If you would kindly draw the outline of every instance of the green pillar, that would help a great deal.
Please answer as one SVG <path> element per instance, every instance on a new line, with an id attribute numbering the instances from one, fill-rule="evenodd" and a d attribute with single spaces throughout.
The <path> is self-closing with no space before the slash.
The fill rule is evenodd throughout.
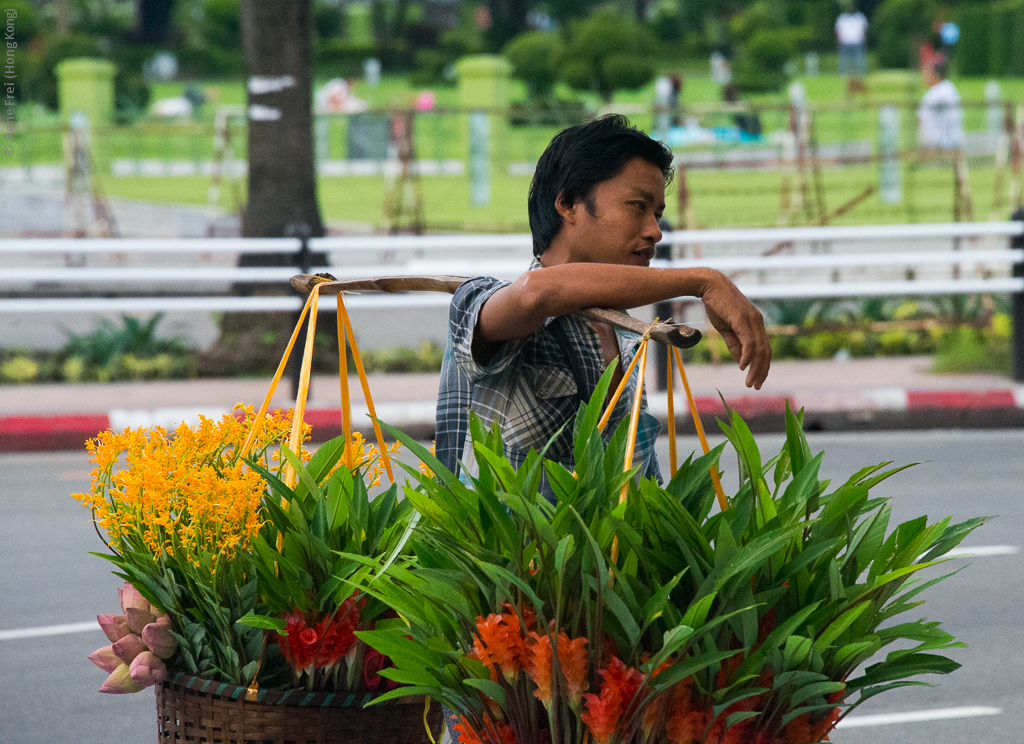
<path id="1" fill-rule="evenodd" d="M 466 159 L 470 178 L 471 206 L 482 207 L 489 203 L 494 177 L 507 167 L 507 154 L 501 145 L 507 141 L 507 109 L 509 101 L 509 83 L 512 65 L 503 57 L 494 55 L 472 55 L 461 59 L 457 64 L 459 99 L 463 112 L 459 124 L 467 135 L 468 150 Z"/>
<path id="2" fill-rule="evenodd" d="M 374 45 L 374 39 L 369 4 L 355 3 L 347 3 L 347 9 L 346 38 L 349 43 L 355 45 L 370 46 Z"/>
<path id="3" fill-rule="evenodd" d="M 62 61 L 56 65 L 55 70 L 58 82 L 58 94 L 61 122 L 68 123 L 72 114 L 78 112 L 84 113 L 92 126 L 105 126 L 113 123 L 114 105 L 114 83 L 115 67 L 113 63 L 107 60 L 87 58 L 71 58 Z"/>

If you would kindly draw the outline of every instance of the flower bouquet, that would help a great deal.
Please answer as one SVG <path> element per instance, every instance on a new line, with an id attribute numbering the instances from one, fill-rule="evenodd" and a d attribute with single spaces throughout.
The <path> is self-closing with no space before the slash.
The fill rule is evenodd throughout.
<path id="1" fill-rule="evenodd" d="M 395 485 L 371 500 L 369 491 L 379 484 L 380 456 L 357 435 L 331 440 L 311 454 L 294 445 L 308 437 L 308 426 L 294 426 L 290 412 L 256 416 L 251 409 L 238 409 L 218 421 L 202 418 L 198 426 L 181 425 L 173 434 L 160 429 L 106 432 L 88 444 L 95 466 L 92 489 L 75 497 L 92 510 L 96 526 L 111 552 L 102 554 L 128 583 L 121 592 L 123 616 L 101 615 L 98 620 L 112 643 L 89 658 L 110 673 L 103 692 L 133 692 L 155 684 L 161 736 L 182 741 L 306 740 L 305 735 L 322 742 L 395 741 L 426 741 L 424 699 L 369 710 L 361 707 L 377 690 L 395 687 L 377 673 L 391 662 L 356 639 L 356 629 L 384 627 L 396 620 L 380 601 L 353 592 L 345 580 L 367 570 L 362 563 L 394 552 L 413 515 L 412 505 L 398 500 Z M 433 728 L 440 729 L 440 709 L 434 705 Z"/>
<path id="2" fill-rule="evenodd" d="M 732 413 L 722 427 L 740 460 L 740 484 L 725 510 L 713 513 L 718 460 L 724 445 L 684 463 L 664 487 L 622 467 L 629 437 L 626 422 L 607 438 L 597 430 L 598 415 L 608 389 L 607 375 L 575 422 L 575 473 L 532 452 L 517 471 L 504 456 L 499 433 L 472 421 L 472 438 L 479 472 L 467 486 L 412 440 L 391 430 L 432 469 L 404 492 L 422 516 L 409 541 L 414 558 L 394 560 L 360 587 L 398 611 L 408 627 L 375 629 L 356 634 L 396 664 L 381 675 L 440 700 L 453 711 L 454 731 L 462 744 L 615 743 L 809 744 L 823 740 L 846 712 L 875 694 L 917 682 L 917 675 L 950 672 L 959 665 L 936 652 L 959 645 L 933 621 L 889 622 L 920 603 L 914 599 L 943 576 L 915 584 L 915 574 L 933 565 L 983 520 L 928 525 L 923 517 L 889 529 L 890 502 L 869 496 L 871 488 L 903 468 L 868 467 L 835 488 L 817 477 L 822 455 L 811 456 L 798 413 L 787 412 L 787 441 L 781 453 L 765 462 L 741 417 Z M 548 479 L 556 504 L 538 495 L 541 476 Z"/>

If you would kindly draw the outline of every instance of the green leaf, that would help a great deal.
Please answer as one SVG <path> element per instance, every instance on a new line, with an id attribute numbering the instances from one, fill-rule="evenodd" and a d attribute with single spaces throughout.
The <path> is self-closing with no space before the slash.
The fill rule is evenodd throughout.
<path id="1" fill-rule="evenodd" d="M 284 619 L 265 615 L 256 615 L 251 611 L 237 620 L 235 623 L 261 629 L 278 631 L 281 635 L 286 635 L 285 629 L 287 624 Z"/>
<path id="2" fill-rule="evenodd" d="M 821 652 L 830 647 L 835 640 L 856 620 L 866 611 L 870 609 L 871 606 L 869 602 L 861 602 L 846 611 L 833 621 L 819 636 L 815 643 L 816 649 Z"/>
<path id="3" fill-rule="evenodd" d="M 507 700 L 505 690 L 496 682 L 489 679 L 471 678 L 463 679 L 463 684 L 479 690 L 496 702 L 503 710 L 507 709 Z"/>

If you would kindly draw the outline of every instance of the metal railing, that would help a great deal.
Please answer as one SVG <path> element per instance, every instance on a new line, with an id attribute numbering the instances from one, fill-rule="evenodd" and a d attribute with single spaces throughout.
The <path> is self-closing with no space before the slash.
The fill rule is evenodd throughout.
<path id="1" fill-rule="evenodd" d="M 333 254 L 335 266 L 309 267 L 309 272 L 328 271 L 340 279 L 406 274 L 488 275 L 511 279 L 523 273 L 531 255 L 532 237 L 524 235 L 370 236 L 302 239 L 50 239 L 0 240 L 0 293 L 0 314 L 23 313 L 294 311 L 302 305 L 299 296 L 241 296 L 202 292 L 203 285 L 261 283 L 286 285 L 299 268 L 177 265 L 159 266 L 14 266 L 4 257 L 103 254 L 124 258 L 180 254 L 296 253 L 296 267 L 315 254 Z M 1024 378 L 1024 221 L 1005 222 L 706 230 L 667 232 L 662 243 L 675 245 L 679 258 L 652 261 L 652 266 L 682 268 L 704 266 L 735 274 L 740 289 L 753 300 L 834 297 L 1004 293 L 1013 295 L 1014 348 L 1017 378 Z M 355 295 L 347 302 L 351 308 L 389 309 L 448 305 L 448 296 L 429 293 L 392 295 Z M 937 266 L 953 266 L 950 278 L 892 279 L 843 278 L 841 272 L 853 269 L 896 272 Z M 874 244 L 891 240 L 898 249 L 851 252 L 784 253 L 780 250 L 800 244 L 823 246 L 852 242 Z M 724 246 L 768 247 L 768 255 L 722 255 Z M 79 296 L 98 283 L 112 286 L 122 297 Z M 913 250 L 907 241 L 950 241 L 950 249 Z M 141 289 L 156 284 L 176 284 L 176 291 L 148 297 Z M 698 247 L 708 255 L 685 257 L 686 249 Z M 35 296 L 11 296 L 28 285 Z M 52 296 L 39 297 L 40 287 L 53 287 Z M 782 273 L 783 281 L 768 281 L 769 276 Z M 984 267 L 968 277 L 966 267 Z M 997 248 L 1000 241 L 1009 241 L 1012 247 Z"/>

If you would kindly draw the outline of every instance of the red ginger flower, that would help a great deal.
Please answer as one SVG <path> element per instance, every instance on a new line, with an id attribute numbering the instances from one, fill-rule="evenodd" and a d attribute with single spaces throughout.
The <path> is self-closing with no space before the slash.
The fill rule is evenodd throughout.
<path id="1" fill-rule="evenodd" d="M 485 715 L 485 730 L 482 734 L 473 729 L 466 719 L 460 718 L 458 723 L 453 726 L 460 744 L 518 744 L 514 732 L 509 724 L 501 722 L 496 723 Z"/>
<path id="2" fill-rule="evenodd" d="M 313 666 L 319 647 L 320 634 L 313 628 L 307 627 L 305 616 L 298 612 L 286 613 L 286 636 L 277 635 L 277 642 L 282 654 L 292 667 L 296 675 Z"/>
<path id="3" fill-rule="evenodd" d="M 560 632 L 557 639 L 558 658 L 568 697 L 573 708 L 578 709 L 583 693 L 588 687 L 587 671 L 588 665 L 585 647 L 587 639 L 583 637 L 571 640 L 566 633 Z M 549 635 L 529 634 L 535 643 L 527 648 L 531 658 L 525 669 L 538 688 L 533 695 L 549 708 L 552 696 L 553 657 Z"/>
<path id="4" fill-rule="evenodd" d="M 321 637 L 320 648 L 315 661 L 316 666 L 329 666 L 335 663 L 346 654 L 356 642 L 355 630 L 358 626 L 360 618 L 360 612 L 366 601 L 364 597 L 356 601 L 354 595 L 343 602 L 331 618 L 325 618 L 317 624 L 317 630 Z"/>
<path id="5" fill-rule="evenodd" d="M 507 679 L 511 679 L 529 663 L 530 655 L 520 630 L 518 618 L 513 614 L 490 614 L 485 618 L 477 617 L 477 635 L 474 641 L 474 648 L 467 656 L 481 660 L 492 672 L 492 678 L 496 679 L 496 669 L 500 668 Z"/>
<path id="6" fill-rule="evenodd" d="M 688 678 L 676 684 L 673 689 L 672 705 L 666 725 L 666 734 L 670 742 L 674 744 L 688 744 L 699 741 L 710 718 L 707 711 L 694 704 L 690 687 L 692 679 Z"/>
<path id="7" fill-rule="evenodd" d="M 597 672 L 603 679 L 599 695 L 589 694 L 584 695 L 587 710 L 581 715 L 581 720 L 587 725 L 597 744 L 607 744 L 614 733 L 620 720 L 631 713 L 636 707 L 636 696 L 644 680 L 644 676 L 639 670 L 627 667 L 617 657 L 613 657 L 607 668 Z"/>

